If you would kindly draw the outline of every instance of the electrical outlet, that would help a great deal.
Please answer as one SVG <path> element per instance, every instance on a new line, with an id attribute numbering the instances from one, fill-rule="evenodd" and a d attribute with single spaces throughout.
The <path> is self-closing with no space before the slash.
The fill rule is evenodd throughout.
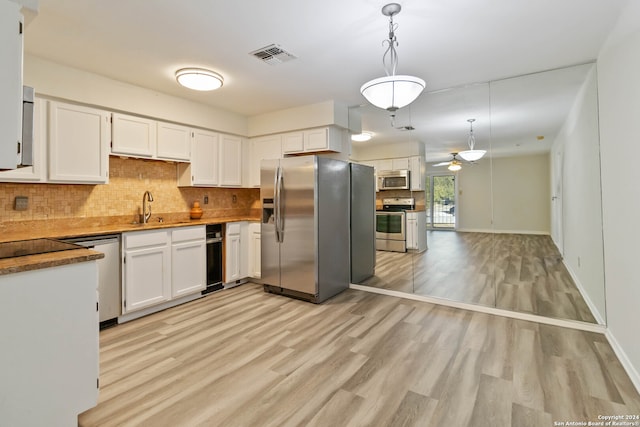
<path id="1" fill-rule="evenodd" d="M 204 198 L 204 204 L 208 204 L 209 200 L 209 199 L 208 195 L 205 195 Z"/>
<path id="2" fill-rule="evenodd" d="M 16 196 L 15 199 L 15 210 L 20 211 L 24 211 L 28 209 L 28 197 L 24 196 Z"/>
<path id="3" fill-rule="evenodd" d="M 232 195 L 232 203 L 235 203 L 233 204 L 237 203 L 237 197 L 234 193 L 234 195 Z"/>

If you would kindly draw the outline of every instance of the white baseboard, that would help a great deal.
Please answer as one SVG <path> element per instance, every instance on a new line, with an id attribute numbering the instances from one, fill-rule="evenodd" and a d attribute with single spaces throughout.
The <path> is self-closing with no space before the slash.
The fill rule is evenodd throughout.
<path id="1" fill-rule="evenodd" d="M 563 258 L 562 262 L 569 273 L 572 279 L 586 303 L 595 319 L 600 324 L 605 325 L 606 322 L 603 316 L 592 301 L 589 295 L 584 288 L 578 277 L 569 265 L 567 264 L 565 259 Z"/>
<path id="2" fill-rule="evenodd" d="M 635 387 L 639 394 L 640 392 L 640 374 L 636 368 L 633 364 L 629 359 L 622 347 L 615 338 L 610 329 L 607 328 L 606 331 L 605 336 L 622 365 Z"/>
<path id="3" fill-rule="evenodd" d="M 439 298 L 419 295 L 396 291 L 355 284 L 350 284 L 350 288 L 378 294 L 418 301 L 478 312 L 527 321 L 585 331 L 604 334 L 607 328 L 603 325 L 571 320 L 545 317 L 533 314 L 518 312 L 487 306 L 478 305 Z"/>
<path id="4" fill-rule="evenodd" d="M 118 319 L 118 323 L 124 323 L 168 308 L 169 308 L 188 302 L 189 302 L 202 297 L 201 292 L 196 293 L 162 303 L 119 316 Z"/>

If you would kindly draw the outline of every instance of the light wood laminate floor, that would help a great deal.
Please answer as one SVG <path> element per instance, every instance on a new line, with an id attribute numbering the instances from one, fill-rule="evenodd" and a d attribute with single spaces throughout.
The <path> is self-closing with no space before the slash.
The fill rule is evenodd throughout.
<path id="1" fill-rule="evenodd" d="M 599 415 L 640 414 L 640 398 L 603 335 L 538 324 L 354 290 L 346 291 L 320 305 L 264 293 L 261 286 L 249 283 L 100 332 L 100 404 L 79 417 L 79 426 L 433 426 L 552 427 L 554 421 L 597 421 Z"/>
<path id="2" fill-rule="evenodd" d="M 377 264 L 374 276 L 364 281 L 363 285 L 488 306 L 551 317 L 597 323 L 562 261 L 560 254 L 549 236 L 539 235 L 479 233 L 447 231 L 428 231 L 429 250 L 419 254 L 376 251 Z"/>

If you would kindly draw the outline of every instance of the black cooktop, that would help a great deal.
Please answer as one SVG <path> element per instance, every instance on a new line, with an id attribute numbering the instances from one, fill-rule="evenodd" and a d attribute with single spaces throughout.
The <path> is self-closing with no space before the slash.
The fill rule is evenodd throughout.
<path id="1" fill-rule="evenodd" d="M 85 247 L 79 245 L 58 241 L 59 240 L 41 238 L 43 239 L 36 239 L 8 242 L 0 243 L 0 259 L 12 258 L 17 257 L 55 252 L 78 249 L 82 249 Z"/>

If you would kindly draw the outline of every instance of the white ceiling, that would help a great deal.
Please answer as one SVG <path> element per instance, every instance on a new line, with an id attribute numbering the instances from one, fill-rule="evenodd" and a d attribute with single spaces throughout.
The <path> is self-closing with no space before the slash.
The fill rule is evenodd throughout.
<path id="1" fill-rule="evenodd" d="M 358 91 L 364 82 L 384 74 L 382 66 L 383 40 L 387 37 L 388 21 L 380 12 L 385 0 L 272 0 L 268 1 L 216 0 L 39 0 L 40 12 L 28 25 L 25 37 L 25 52 L 57 62 L 165 93 L 185 98 L 248 116 L 334 99 L 355 106 L 367 104 Z M 385 112 L 366 105 L 361 108 L 364 130 L 376 131 L 378 142 L 419 141 L 426 143 L 428 159 L 446 159 L 446 153 L 464 148 L 468 126 L 466 119 L 474 115 L 478 146 L 489 140 L 489 87 L 478 83 L 593 61 L 628 0 L 406 0 L 401 2 L 402 12 L 396 17 L 399 61 L 398 74 L 414 74 L 427 81 L 427 91 L 411 107 L 399 111 L 397 125 L 412 125 L 416 130 L 408 132 L 393 129 Z M 218 91 L 203 93 L 187 90 L 176 85 L 174 74 L 177 69 L 191 66 L 209 68 L 224 75 L 225 85 Z M 275 42 L 297 56 L 296 60 L 273 66 L 261 62 L 248 53 Z M 556 96 L 569 86 L 568 99 L 575 95 L 575 79 L 557 80 L 553 91 L 546 91 Z M 542 91 L 528 84 L 529 92 L 542 97 Z M 554 132 L 552 124 L 543 132 Z"/>

